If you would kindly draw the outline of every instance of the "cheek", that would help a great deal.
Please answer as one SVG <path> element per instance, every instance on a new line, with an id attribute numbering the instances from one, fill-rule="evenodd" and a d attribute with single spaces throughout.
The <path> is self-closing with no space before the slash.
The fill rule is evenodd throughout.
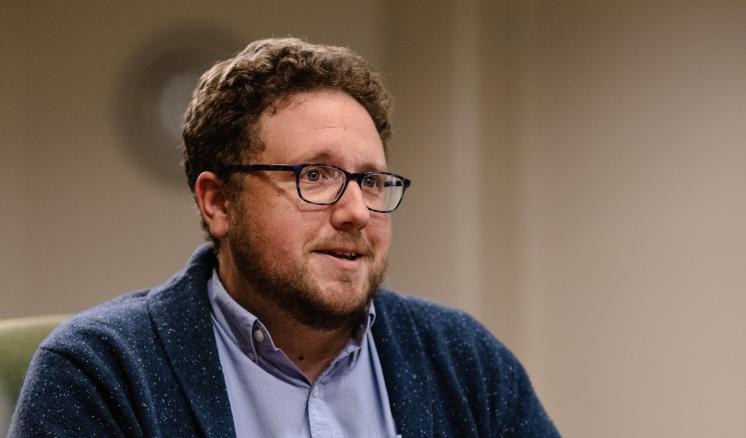
<path id="1" fill-rule="evenodd" d="M 296 209 L 284 209 L 264 218 L 264 231 L 267 238 L 264 245 L 267 253 L 271 254 L 278 265 L 294 265 L 304 258 L 310 244 L 314 242 L 321 233 L 323 227 L 318 214 L 314 215 L 303 214 Z"/>
<path id="2" fill-rule="evenodd" d="M 286 217 L 274 217 L 264 222 L 263 231 L 263 235 L 266 236 L 265 249 L 269 252 L 281 257 L 291 257 L 302 249 L 303 241 L 303 230 L 298 224 L 290 220 Z"/>
<path id="3" fill-rule="evenodd" d="M 379 252 L 388 252 L 391 240 L 392 230 L 391 218 L 388 216 L 373 217 L 367 228 L 369 238 Z"/>
<path id="4" fill-rule="evenodd" d="M 291 251 L 301 238 L 305 222 L 299 213 L 295 200 L 296 195 L 278 196 L 277 192 L 267 192 L 271 189 L 265 189 L 251 193 L 252 202 L 248 209 L 247 214 L 254 229 L 254 235 L 262 239 L 266 251 L 270 252 Z"/>

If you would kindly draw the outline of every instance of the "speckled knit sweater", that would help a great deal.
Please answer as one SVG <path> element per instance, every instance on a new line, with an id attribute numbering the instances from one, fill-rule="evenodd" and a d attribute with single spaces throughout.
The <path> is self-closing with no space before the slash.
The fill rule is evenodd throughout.
<path id="1" fill-rule="evenodd" d="M 231 412 L 212 328 L 206 286 L 215 262 L 210 246 L 199 247 L 183 271 L 158 288 L 128 294 L 85 312 L 60 326 L 42 345 L 31 363 L 11 425 L 11 437 L 62 436 L 89 437 L 188 437 L 193 436 L 230 437 L 235 435 Z M 535 395 L 525 371 L 510 352 L 469 315 L 422 300 L 381 290 L 375 301 L 377 317 L 373 331 L 398 432 L 404 437 L 549 437 L 559 436 Z"/>

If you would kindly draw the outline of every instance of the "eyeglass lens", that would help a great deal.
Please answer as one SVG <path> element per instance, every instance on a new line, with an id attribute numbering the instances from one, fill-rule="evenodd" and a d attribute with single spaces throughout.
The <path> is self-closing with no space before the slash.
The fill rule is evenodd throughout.
<path id="1" fill-rule="evenodd" d="M 334 167 L 318 165 L 304 167 L 298 176 L 298 187 L 301 197 L 310 203 L 327 204 L 335 202 L 341 194 L 341 192 L 345 186 L 346 176 L 344 172 Z M 396 208 L 402 198 L 404 190 L 404 181 L 396 176 L 383 173 L 372 172 L 365 175 L 360 182 L 360 187 L 366 204 L 368 208 L 379 211 L 390 211 Z"/>

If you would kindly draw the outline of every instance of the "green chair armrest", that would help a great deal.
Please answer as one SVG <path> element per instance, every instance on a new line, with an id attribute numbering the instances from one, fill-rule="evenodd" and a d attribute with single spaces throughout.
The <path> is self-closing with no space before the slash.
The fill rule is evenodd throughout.
<path id="1" fill-rule="evenodd" d="M 39 345 L 57 325 L 67 319 L 70 315 L 47 315 L 41 316 L 0 320 L 0 388 L 1 392 L 0 396 L 13 405 L 16 401 L 28 366 Z"/>

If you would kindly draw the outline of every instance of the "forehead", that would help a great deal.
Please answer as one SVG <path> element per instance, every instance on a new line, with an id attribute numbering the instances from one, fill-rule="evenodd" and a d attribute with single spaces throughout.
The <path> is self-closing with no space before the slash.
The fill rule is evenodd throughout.
<path id="1" fill-rule="evenodd" d="M 364 107 L 353 98 L 344 92 L 332 90 L 296 93 L 264 111 L 259 120 L 259 137 L 264 145 L 264 149 L 256 159 L 268 163 L 327 162 L 345 167 L 351 170 L 362 168 L 384 169 L 386 165 L 382 142 L 372 119 Z"/>

